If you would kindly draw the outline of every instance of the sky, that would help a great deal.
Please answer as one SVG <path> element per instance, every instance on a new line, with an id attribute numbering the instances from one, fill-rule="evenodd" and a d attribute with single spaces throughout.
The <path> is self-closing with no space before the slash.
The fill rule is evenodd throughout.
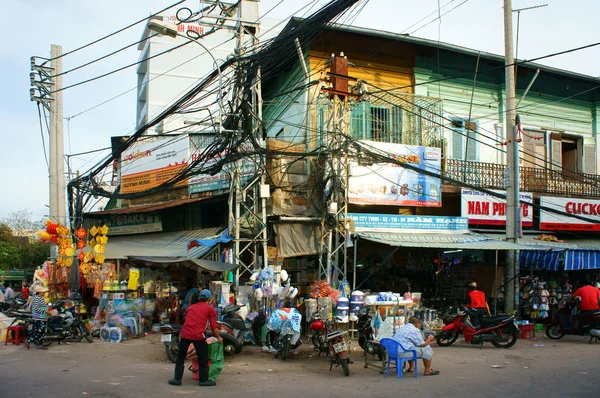
<path id="1" fill-rule="evenodd" d="M 173 4 L 176 0 L 51 0 L 13 0 L 4 5 L 4 33 L 0 39 L 0 84 L 3 94 L 0 98 L 0 121 L 3 127 L 3 142 L 0 160 L 0 219 L 13 211 L 27 209 L 37 220 L 48 215 L 48 170 L 45 159 L 36 106 L 29 98 L 30 56 L 49 56 L 50 44 L 60 44 L 66 52 L 93 41 Z M 504 54 L 503 0 L 369 0 L 352 21 L 352 25 L 411 35 L 498 54 Z M 65 91 L 64 96 L 64 123 L 65 154 L 73 154 L 110 146 L 110 136 L 130 134 L 134 128 L 136 102 L 134 89 L 137 84 L 137 76 L 133 67 L 115 74 Z M 518 58 L 530 59 L 600 41 L 597 17 L 600 13 L 600 1 L 594 0 L 513 0 L 512 9 L 548 4 L 545 8 L 520 12 Z M 143 30 L 142 23 L 113 37 L 63 58 L 63 70 L 70 69 L 139 40 Z M 593 76 L 600 76 L 600 46 L 578 52 L 538 61 L 543 64 Z M 64 76 L 64 87 L 94 77 L 138 60 L 139 53 L 135 46 L 114 56 Z M 269 18 L 285 19 L 305 5 L 314 3 L 313 10 L 328 1 L 302 0 L 261 0 L 260 15 L 267 13 Z M 86 170 L 102 159 L 93 155 L 69 156 L 72 170 Z M 118 95 L 116 99 L 83 114 L 77 114 Z M 200 0 L 189 0 L 185 3 L 194 10 L 198 9 Z M 295 15 L 303 16 L 308 7 Z M 439 5 L 442 18 L 437 19 Z M 43 139 L 48 146 L 48 138 L 46 133 Z"/>

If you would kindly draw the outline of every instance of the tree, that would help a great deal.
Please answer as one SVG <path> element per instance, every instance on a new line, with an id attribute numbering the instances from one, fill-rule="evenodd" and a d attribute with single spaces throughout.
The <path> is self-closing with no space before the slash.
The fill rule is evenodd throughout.
<path id="1" fill-rule="evenodd" d="M 25 209 L 22 210 L 14 211 L 8 214 L 8 216 L 0 220 L 2 223 L 8 225 L 12 230 L 14 236 L 33 236 L 37 230 L 43 228 L 43 221 L 32 221 L 32 213 Z"/>
<path id="2" fill-rule="evenodd" d="M 0 244 L 0 269 L 4 270 L 8 270 L 17 267 L 21 264 L 21 256 L 17 247 L 10 242 L 1 241 Z"/>

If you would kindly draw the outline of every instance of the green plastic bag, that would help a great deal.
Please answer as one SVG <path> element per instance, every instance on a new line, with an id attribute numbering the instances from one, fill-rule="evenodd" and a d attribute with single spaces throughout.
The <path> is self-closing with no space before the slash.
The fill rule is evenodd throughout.
<path id="1" fill-rule="evenodd" d="M 209 351 L 209 355 L 211 364 L 209 368 L 209 380 L 216 381 L 217 376 L 220 374 L 224 366 L 224 354 L 223 345 L 216 341 L 213 343 L 208 345 Z"/>

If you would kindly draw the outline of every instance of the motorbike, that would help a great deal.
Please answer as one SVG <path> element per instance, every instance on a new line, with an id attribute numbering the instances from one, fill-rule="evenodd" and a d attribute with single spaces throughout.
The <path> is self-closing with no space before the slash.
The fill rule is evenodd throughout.
<path id="1" fill-rule="evenodd" d="M 327 357 L 330 361 L 330 372 L 335 363 L 336 367 L 341 366 L 346 377 L 350 375 L 349 364 L 353 363 L 348 353 L 349 349 L 348 345 L 346 342 L 346 332 L 332 330 L 332 328 L 329 322 L 323 321 L 317 314 L 309 326 L 313 331 L 312 341 L 316 351 L 319 351 L 319 357 L 321 353 L 326 353 Z"/>
<path id="2" fill-rule="evenodd" d="M 234 352 L 236 353 L 240 353 L 245 339 L 246 329 L 246 325 L 243 317 L 236 313 L 238 312 L 242 306 L 236 305 L 228 305 L 223 308 L 221 312 L 223 316 L 222 320 L 219 324 L 219 330 L 227 331 L 235 339 L 235 343 L 230 342 L 231 338 L 226 342 L 224 337 L 224 351 L 228 353 Z"/>
<path id="3" fill-rule="evenodd" d="M 600 310 L 587 313 L 580 317 L 573 315 L 573 310 L 578 307 L 575 301 L 568 301 L 565 306 L 557 311 L 551 324 L 546 327 L 545 334 L 551 339 L 559 339 L 567 335 L 590 336 L 590 344 L 595 338 L 597 341 L 600 336 Z"/>
<path id="4" fill-rule="evenodd" d="M 48 305 L 57 311 L 57 315 L 49 317 L 46 323 L 46 328 L 45 335 L 42 341 L 42 345 L 46 347 L 50 346 L 54 341 L 70 341 L 85 341 L 92 343 L 93 339 L 89 331 L 85 326 L 78 311 L 78 305 L 67 306 L 67 300 L 60 300 L 53 305 L 51 303 Z M 10 312 L 15 319 L 13 323 L 21 322 L 25 325 L 27 336 L 32 332 L 34 321 L 31 312 L 20 310 Z M 72 300 L 77 301 L 76 297 Z"/>
<path id="5" fill-rule="evenodd" d="M 163 324 L 160 328 L 162 334 L 161 337 L 161 341 L 164 345 L 167 357 L 171 362 L 175 363 L 178 355 L 179 350 L 180 334 L 182 325 L 178 324 Z M 229 326 L 222 322 L 217 322 L 219 333 L 223 340 L 224 352 L 230 354 L 242 352 L 242 344 L 237 341 L 234 336 L 234 332 Z M 208 327 L 205 333 L 207 338 L 213 336 L 212 332 Z"/>
<path id="6" fill-rule="evenodd" d="M 384 354 L 384 349 L 381 345 L 372 343 L 374 340 L 374 334 L 371 323 L 372 317 L 369 313 L 369 309 L 365 307 L 359 310 L 358 314 L 357 329 L 359 333 L 358 344 L 364 351 L 366 354 L 377 355 L 378 359 L 382 361 Z"/>
<path id="7" fill-rule="evenodd" d="M 276 359 L 280 354 L 283 361 L 287 360 L 290 351 L 299 347 L 302 343 L 300 338 L 301 334 L 301 322 L 302 316 L 295 308 L 281 308 L 273 312 L 269 319 L 267 325 L 269 331 L 267 335 L 267 345 L 273 348 L 276 352 Z"/>
<path id="8" fill-rule="evenodd" d="M 484 342 L 489 342 L 496 347 L 506 349 L 511 347 L 516 343 L 518 336 L 518 329 L 514 323 L 515 317 L 510 315 L 502 315 L 480 318 L 480 325 L 478 328 L 474 327 L 470 321 L 470 316 L 475 316 L 476 312 L 463 307 L 459 308 L 456 315 L 442 330 L 436 337 L 436 343 L 441 347 L 450 346 L 456 341 L 460 333 L 462 333 L 466 342 L 473 344 L 478 344 L 483 345 Z"/>

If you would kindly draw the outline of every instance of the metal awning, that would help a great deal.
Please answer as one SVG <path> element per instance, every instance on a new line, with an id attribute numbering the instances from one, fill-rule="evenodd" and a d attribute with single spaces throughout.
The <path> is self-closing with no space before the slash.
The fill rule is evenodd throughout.
<path id="1" fill-rule="evenodd" d="M 535 250 L 534 248 L 512 243 L 499 239 L 492 238 L 481 234 L 472 233 L 456 234 L 444 234 L 424 233 L 420 234 L 412 233 L 392 233 L 370 232 L 358 232 L 359 237 L 375 242 L 395 246 L 419 248 L 419 247 L 428 248 L 456 249 L 487 250 L 522 250 L 524 249 Z M 544 250 L 543 247 L 538 250 Z"/>
<path id="2" fill-rule="evenodd" d="M 187 246 L 192 240 L 215 238 L 220 236 L 223 232 L 223 228 L 208 228 L 188 231 L 153 233 L 110 237 L 106 245 L 105 254 L 106 259 L 126 259 L 137 264 L 149 266 L 155 266 L 181 265 L 189 268 L 198 267 L 214 272 L 220 272 L 236 268 L 234 264 L 217 262 L 199 259 L 211 250 L 212 246 L 197 246 L 188 251 Z"/>

